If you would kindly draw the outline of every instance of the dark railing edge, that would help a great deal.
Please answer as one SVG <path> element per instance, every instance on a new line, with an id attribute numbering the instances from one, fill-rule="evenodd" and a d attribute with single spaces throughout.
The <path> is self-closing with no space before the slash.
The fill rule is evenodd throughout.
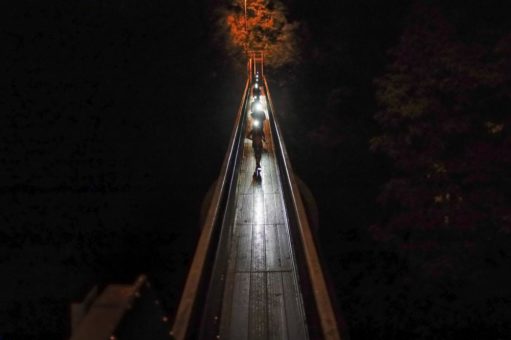
<path id="1" fill-rule="evenodd" d="M 310 337 L 314 337 L 320 336 L 324 339 L 341 339 L 341 334 L 338 325 L 338 319 L 335 312 L 336 308 L 332 305 L 331 293 L 326 282 L 315 241 L 314 235 L 309 224 L 306 212 L 292 168 L 277 120 L 274 113 L 273 104 L 266 77 L 263 77 L 265 85 L 265 89 L 268 99 L 272 132 L 276 138 L 278 150 L 276 150 L 277 158 L 282 176 L 282 184 L 287 187 L 287 191 L 289 196 L 291 211 L 288 210 L 288 215 L 292 213 L 298 229 L 301 252 L 300 257 L 302 257 L 307 268 L 307 277 L 300 277 L 301 281 L 305 279 L 305 286 L 312 291 L 309 296 L 303 298 L 308 299 L 313 298 L 314 304 L 305 302 L 307 306 L 315 311 L 312 313 L 307 313 L 308 321 L 314 321 L 309 319 L 315 319 L 321 329 L 321 334 L 316 334 L 315 330 L 309 327 Z M 310 314 L 317 314 L 316 318 Z"/>
<path id="2" fill-rule="evenodd" d="M 217 338 L 220 332 L 220 326 L 222 309 L 224 302 L 224 297 L 227 273 L 229 245 L 231 241 L 232 233 L 232 228 L 235 216 L 235 207 L 237 191 L 237 183 L 239 172 L 236 170 L 240 164 L 243 156 L 243 148 L 244 144 L 247 106 L 250 100 L 250 95 L 251 83 L 249 83 L 249 87 L 247 92 L 244 96 L 244 104 L 242 111 L 241 120 L 237 122 L 239 127 L 234 142 L 234 157 L 228 173 L 229 184 L 225 199 L 224 212 L 218 236 L 215 240 L 216 250 L 212 256 L 213 261 L 211 277 L 207 292 L 206 302 L 204 306 L 199 332 L 197 337 L 200 339 L 210 339 Z"/>
<path id="3" fill-rule="evenodd" d="M 211 241 L 220 217 L 222 215 L 221 206 L 228 192 L 229 180 L 229 170 L 234 166 L 233 161 L 235 158 L 235 141 L 240 132 L 240 120 L 246 104 L 246 98 L 249 92 L 250 78 L 247 78 L 243 96 L 238 111 L 233 129 L 231 135 L 228 149 L 224 158 L 218 181 L 216 183 L 214 192 L 211 201 L 198 241 L 196 249 L 185 283 L 172 328 L 170 333 L 175 339 L 180 340 L 187 338 L 191 321 L 198 312 L 196 310 L 198 303 L 198 295 L 201 294 L 199 287 L 204 286 L 205 276 L 204 274 L 205 264 L 211 251 L 212 246 Z"/>

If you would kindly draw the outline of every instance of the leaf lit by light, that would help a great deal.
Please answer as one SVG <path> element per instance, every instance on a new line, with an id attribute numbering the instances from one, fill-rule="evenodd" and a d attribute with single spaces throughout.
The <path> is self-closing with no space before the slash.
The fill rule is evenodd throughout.
<path id="1" fill-rule="evenodd" d="M 226 27 L 228 35 L 227 40 L 227 48 L 229 52 L 234 55 L 240 55 L 252 50 L 261 50 L 265 52 L 265 64 L 276 67 L 295 62 L 297 61 L 298 51 L 296 33 L 298 27 L 298 23 L 292 23 L 288 22 L 285 13 L 285 9 L 281 2 L 277 1 L 271 1 L 272 6 L 269 6 L 270 1 L 266 0 L 235 0 L 232 9 L 224 12 L 223 22 L 221 26 Z M 245 2 L 247 15 L 245 20 Z"/>

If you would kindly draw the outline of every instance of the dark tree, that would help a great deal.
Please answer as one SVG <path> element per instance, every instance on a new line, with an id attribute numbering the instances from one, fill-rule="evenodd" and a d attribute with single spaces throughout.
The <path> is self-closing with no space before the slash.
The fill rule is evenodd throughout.
<path id="1" fill-rule="evenodd" d="M 511 123 L 510 60 L 511 34 L 505 30 L 487 29 L 484 34 L 460 29 L 442 10 L 427 6 L 416 5 L 397 46 L 390 53 L 392 61 L 385 74 L 376 80 L 377 98 L 382 110 L 374 116 L 383 131 L 371 140 L 371 147 L 387 155 L 392 161 L 394 168 L 393 175 L 383 188 L 378 200 L 385 208 L 386 215 L 381 223 L 372 227 L 372 233 L 378 239 L 383 240 L 399 253 L 408 265 L 410 278 L 434 283 L 435 294 L 444 294 L 441 300 L 451 307 L 430 306 L 423 309 L 428 313 L 435 309 L 437 322 L 451 322 L 468 327 L 466 323 L 460 323 L 458 312 L 462 310 L 477 319 L 477 315 L 494 326 L 504 318 L 505 304 L 509 309 L 509 283 L 504 279 L 511 264 L 509 248 L 511 237 L 511 137 L 509 128 Z M 477 305 L 485 308 L 466 311 Z M 479 328 L 477 322 L 470 327 Z"/>

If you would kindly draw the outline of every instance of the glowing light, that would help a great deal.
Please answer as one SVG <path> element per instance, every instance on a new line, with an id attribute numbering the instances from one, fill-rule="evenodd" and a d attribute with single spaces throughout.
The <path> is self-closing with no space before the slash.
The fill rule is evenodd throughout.
<path id="1" fill-rule="evenodd" d="M 259 127 L 260 123 L 258 120 L 254 120 L 253 125 L 255 127 Z"/>
<path id="2" fill-rule="evenodd" d="M 263 107 L 261 103 L 260 102 L 256 102 L 255 106 L 254 107 L 255 111 L 262 111 L 263 109 Z"/>

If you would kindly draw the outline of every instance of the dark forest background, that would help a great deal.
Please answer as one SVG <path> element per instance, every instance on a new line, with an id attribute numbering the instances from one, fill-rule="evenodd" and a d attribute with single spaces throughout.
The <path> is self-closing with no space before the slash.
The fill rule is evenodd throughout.
<path id="1" fill-rule="evenodd" d="M 319 205 L 321 252 L 336 290 L 338 302 L 352 339 L 508 339 L 511 333 L 509 312 L 511 305 L 510 116 L 511 34 L 509 17 L 504 1 L 291 1 L 286 1 L 289 20 L 299 22 L 300 63 L 267 73 L 290 156 L 296 173 L 308 184 Z M 6 339 L 65 338 L 68 334 L 69 302 L 81 300 L 94 283 L 132 282 L 139 273 L 147 273 L 172 318 L 195 245 L 202 199 L 218 174 L 241 95 L 245 74 L 226 55 L 214 31 L 219 1 L 25 1 L 1 5 L 0 178 L 0 332 Z"/>

